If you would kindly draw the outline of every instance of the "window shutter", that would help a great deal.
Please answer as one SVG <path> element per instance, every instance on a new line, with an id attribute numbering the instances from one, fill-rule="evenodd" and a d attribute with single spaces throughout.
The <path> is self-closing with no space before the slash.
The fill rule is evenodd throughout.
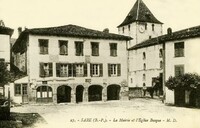
<path id="1" fill-rule="evenodd" d="M 84 64 L 84 76 L 87 77 L 87 64 Z"/>
<path id="2" fill-rule="evenodd" d="M 117 64 L 117 76 L 121 76 L 121 65 L 119 64 Z"/>
<path id="3" fill-rule="evenodd" d="M 109 63 L 108 65 L 108 75 L 110 78 L 111 74 L 111 70 L 110 72 L 111 68 Z"/>
<path id="4" fill-rule="evenodd" d="M 44 77 L 45 75 L 44 67 L 44 63 L 40 63 L 40 77 Z"/>
<path id="5" fill-rule="evenodd" d="M 56 63 L 56 76 L 59 77 L 60 77 L 60 64 L 58 63 Z"/>
<path id="6" fill-rule="evenodd" d="M 73 69 L 72 67 L 73 71 L 73 77 L 76 77 L 76 64 L 74 64 L 72 65 Z"/>
<path id="7" fill-rule="evenodd" d="M 93 64 L 90 64 L 90 75 L 92 78 L 93 74 Z"/>
<path id="8" fill-rule="evenodd" d="M 84 55 L 83 51 L 84 47 L 83 42 L 81 42 L 81 55 L 83 56 Z"/>
<path id="9" fill-rule="evenodd" d="M 99 64 L 100 68 L 99 66 L 100 72 L 100 77 L 104 76 L 103 75 L 103 64 Z"/>
<path id="10" fill-rule="evenodd" d="M 71 77 L 72 77 L 72 64 L 69 64 L 68 67 L 68 76 Z"/>
<path id="11" fill-rule="evenodd" d="M 52 63 L 49 63 L 49 75 L 50 77 L 53 76 L 53 70 Z"/>

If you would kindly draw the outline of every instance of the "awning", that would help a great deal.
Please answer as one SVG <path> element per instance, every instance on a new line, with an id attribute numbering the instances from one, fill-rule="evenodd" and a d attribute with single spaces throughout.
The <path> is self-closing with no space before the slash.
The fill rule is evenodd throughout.
<path id="1" fill-rule="evenodd" d="M 27 76 L 25 77 L 24 77 L 13 82 L 16 84 L 28 83 L 28 76 Z"/>

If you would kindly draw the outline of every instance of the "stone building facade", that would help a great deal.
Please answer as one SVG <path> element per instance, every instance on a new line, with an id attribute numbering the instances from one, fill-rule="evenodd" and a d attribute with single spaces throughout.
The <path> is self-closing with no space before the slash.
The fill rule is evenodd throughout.
<path id="1" fill-rule="evenodd" d="M 27 77 L 21 79 L 16 81 L 15 82 L 12 87 L 14 91 L 13 94 L 13 98 L 20 102 L 27 102 L 46 103 L 50 102 L 57 103 L 61 103 L 66 102 L 70 103 L 81 102 L 96 101 L 119 100 L 124 100 L 128 99 L 127 65 L 127 59 L 128 55 L 127 50 L 127 44 L 131 38 L 126 36 L 108 33 L 108 31 L 102 32 L 81 27 L 74 25 L 66 25 L 57 27 L 33 29 L 28 29 L 22 32 L 13 47 L 12 50 L 15 55 L 15 64 L 20 70 L 27 73 Z"/>

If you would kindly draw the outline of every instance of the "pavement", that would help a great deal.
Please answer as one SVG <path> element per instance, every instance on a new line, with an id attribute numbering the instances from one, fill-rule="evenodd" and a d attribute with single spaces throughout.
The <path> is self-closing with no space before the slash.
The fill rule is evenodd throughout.
<path id="1" fill-rule="evenodd" d="M 74 104 L 59 104 L 55 105 L 51 104 L 37 105 L 24 105 L 19 107 L 15 107 L 11 109 L 12 112 L 31 113 L 37 113 L 41 115 L 45 119 L 48 124 L 34 124 L 38 128 L 200 128 L 200 122 L 199 124 L 200 114 L 200 109 L 179 107 L 172 106 L 168 106 L 162 103 L 159 99 L 142 98 L 133 99 L 128 101 L 117 101 L 97 102 L 93 102 Z"/>

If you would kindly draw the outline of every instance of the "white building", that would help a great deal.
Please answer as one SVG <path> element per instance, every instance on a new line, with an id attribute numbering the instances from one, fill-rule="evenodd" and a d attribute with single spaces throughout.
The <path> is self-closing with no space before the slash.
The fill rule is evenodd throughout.
<path id="1" fill-rule="evenodd" d="M 154 38 L 162 35 L 162 24 L 164 24 L 155 18 L 155 17 L 142 0 L 137 0 L 133 7 L 128 14 L 125 19 L 118 27 L 119 34 L 130 36 L 134 39 L 130 41 L 128 45 L 129 63 L 129 73 L 128 75 L 129 79 L 130 95 L 139 97 L 143 95 L 142 94 L 141 90 L 143 86 L 144 85 L 148 87 L 151 87 L 154 80 L 156 78 L 160 76 L 162 79 L 162 69 L 163 65 L 162 54 L 162 45 L 158 44 L 157 45 L 157 40 L 151 38 Z M 152 45 L 152 44 L 148 45 L 149 40 L 150 41 L 152 40 L 156 43 Z M 162 93 L 162 85 L 160 85 L 160 90 Z M 147 44 L 147 45 L 140 45 L 142 44 Z"/>
<path id="2" fill-rule="evenodd" d="M 0 21 L 0 62 L 5 62 L 7 65 L 7 69 L 10 70 L 10 52 L 11 46 L 10 46 L 11 44 L 10 43 L 11 37 L 13 33 L 13 29 L 6 27 L 5 26 L 3 21 L 1 19 Z M 5 95 L 4 92 L 4 88 L 0 86 L 0 97 L 4 95 Z"/>
<path id="3" fill-rule="evenodd" d="M 11 37 L 13 33 L 13 29 L 6 27 L 5 26 L 2 20 L 0 22 L 0 44 L 1 42 L 0 49 L 0 61 L 3 61 L 7 63 L 8 65 L 8 69 L 10 69 L 10 48 L 11 50 L 10 45 L 11 45 L 10 43 Z"/>
<path id="4" fill-rule="evenodd" d="M 17 80 L 12 87 L 13 92 L 11 93 L 14 100 L 18 102 L 34 102 L 41 103 L 52 102 L 56 103 L 69 102 L 78 102 L 116 100 L 123 100 L 128 99 L 127 65 L 127 59 L 128 55 L 127 50 L 127 42 L 132 39 L 130 37 L 109 33 L 107 29 L 103 32 L 89 29 L 73 25 L 65 25 L 67 26 L 52 27 L 48 28 L 28 29 L 22 32 L 13 47 L 13 51 L 15 55 L 15 65 L 22 71 L 27 73 L 27 77 Z"/>
<path id="5" fill-rule="evenodd" d="M 160 37 L 162 42 L 165 42 L 165 80 L 166 80 L 171 76 L 177 76 L 181 75 L 185 73 L 195 73 L 200 74 L 200 66 L 199 68 L 200 62 L 199 50 L 200 46 L 200 26 L 196 26 L 198 27 L 193 27 L 179 31 L 171 33 L 171 34 Z M 188 104 L 189 100 L 188 94 L 187 96 L 187 90 L 184 94 L 186 98 L 175 96 L 175 92 L 170 90 L 169 91 L 166 87 L 166 103 L 174 104 L 175 103 L 180 101 L 181 100 L 187 104 Z"/>

